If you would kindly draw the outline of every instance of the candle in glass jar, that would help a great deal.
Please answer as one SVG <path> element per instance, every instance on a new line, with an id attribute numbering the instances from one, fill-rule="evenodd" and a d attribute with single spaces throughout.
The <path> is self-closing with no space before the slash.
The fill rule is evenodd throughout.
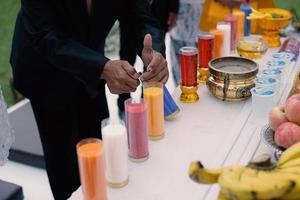
<path id="1" fill-rule="evenodd" d="M 231 36 L 231 40 L 229 41 L 231 41 L 230 45 L 231 47 L 231 51 L 235 51 L 236 47 L 236 41 L 237 25 L 237 19 L 234 15 L 230 14 L 224 17 L 224 22 L 226 22 L 230 24 L 230 28 L 231 32 L 230 31 Z"/>
<path id="2" fill-rule="evenodd" d="M 228 56 L 230 55 L 231 47 L 231 28 L 229 23 L 221 22 L 217 24 L 217 30 L 223 31 L 224 35 L 223 44 L 221 52 L 222 56 Z"/>
<path id="3" fill-rule="evenodd" d="M 164 135 L 164 115 L 163 90 L 163 86 L 161 83 L 155 82 L 145 82 L 144 85 L 144 99 L 147 105 L 148 111 L 148 135 L 150 139 L 155 140 L 161 139 Z"/>
<path id="4" fill-rule="evenodd" d="M 239 10 L 235 10 L 234 9 L 233 14 L 237 19 L 237 28 L 236 39 L 237 39 L 244 36 L 244 25 L 245 17 L 245 13 Z"/>
<path id="5" fill-rule="evenodd" d="M 208 68 L 208 65 L 209 61 L 213 58 L 214 44 L 214 35 L 210 33 L 202 33 L 198 35 L 198 47 L 199 63 L 199 67 L 202 68 Z"/>
<path id="6" fill-rule="evenodd" d="M 77 154 L 79 167 L 81 184 L 83 195 L 85 200 L 107 200 L 106 182 L 104 172 L 104 153 L 103 146 L 100 140 L 95 138 L 90 138 L 82 140 L 78 143 L 76 148 L 77 150 Z"/>
<path id="7" fill-rule="evenodd" d="M 147 159 L 149 154 L 148 147 L 148 131 L 147 122 L 148 124 L 147 117 L 147 106 L 143 99 L 129 99 L 125 101 L 125 115 L 128 138 L 129 156 L 132 161 L 143 161 Z"/>
<path id="8" fill-rule="evenodd" d="M 112 122 L 108 119 L 102 120 L 102 134 L 105 156 L 105 163 L 106 168 L 105 172 L 107 181 L 110 187 L 115 188 L 119 188 L 127 185 L 128 181 L 128 149 L 127 134 L 125 126 L 120 123 L 116 122 Z"/>
<path id="9" fill-rule="evenodd" d="M 214 29 L 210 31 L 213 35 L 214 33 L 214 49 L 213 58 L 218 58 L 222 56 L 221 52 L 223 44 L 224 35 L 223 31 L 218 30 Z"/>
<path id="10" fill-rule="evenodd" d="M 181 82 L 182 86 L 189 87 L 197 86 L 197 49 L 194 47 L 182 47 L 180 50 L 180 54 L 181 74 Z"/>

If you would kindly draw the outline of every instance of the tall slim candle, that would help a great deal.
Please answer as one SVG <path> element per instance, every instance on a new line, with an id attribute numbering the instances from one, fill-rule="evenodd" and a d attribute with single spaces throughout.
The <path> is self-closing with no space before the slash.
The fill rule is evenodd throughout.
<path id="1" fill-rule="evenodd" d="M 237 19 L 234 15 L 230 14 L 224 17 L 224 22 L 226 22 L 230 24 L 231 30 L 231 46 L 230 44 L 231 48 L 231 51 L 235 51 L 236 47 L 236 41 L 237 25 Z"/>
<path id="2" fill-rule="evenodd" d="M 244 29 L 245 13 L 239 10 L 235 10 L 234 9 L 233 14 L 237 19 L 237 39 L 244 36 Z"/>
<path id="3" fill-rule="evenodd" d="M 222 56 L 228 56 L 230 55 L 231 45 L 231 28 L 229 23 L 221 22 L 217 24 L 217 30 L 223 31 L 224 35 L 223 45 L 222 49 L 221 53 L 222 51 Z"/>
<path id="4" fill-rule="evenodd" d="M 251 15 L 249 14 L 252 13 L 251 5 L 244 3 L 246 4 L 241 4 L 240 9 L 243 13 L 244 11 L 245 16 L 244 21 L 244 36 L 249 36 L 251 31 L 251 20 L 247 19 L 247 16 Z"/>
<path id="5" fill-rule="evenodd" d="M 129 99 L 125 101 L 125 114 L 126 124 L 128 135 L 129 156 L 132 161 L 136 161 L 138 162 L 145 161 L 148 157 L 149 153 L 148 148 L 148 135 L 147 106 L 143 99 Z"/>
<path id="6" fill-rule="evenodd" d="M 102 120 L 102 134 L 105 156 L 105 163 L 106 168 L 105 172 L 107 181 L 110 187 L 115 188 L 119 188 L 127 185 L 128 181 L 128 149 L 127 134 L 125 126 L 121 124 L 117 123 L 110 123 L 109 119 Z"/>
<path id="7" fill-rule="evenodd" d="M 163 104 L 164 106 L 163 99 L 163 86 L 161 83 L 151 82 L 147 82 L 149 83 L 144 83 L 144 98 L 148 108 L 148 134 L 150 138 L 150 139 L 157 140 L 163 138 L 164 134 L 164 117 Z"/>
<path id="8" fill-rule="evenodd" d="M 102 144 L 100 140 L 95 138 L 90 138 L 81 141 L 77 145 L 77 154 L 79 166 L 81 184 L 84 198 L 86 200 L 107 200 L 106 182 L 104 172 L 104 155 L 103 148 Z"/>
<path id="9" fill-rule="evenodd" d="M 223 31 L 214 29 L 214 30 L 209 31 L 215 36 L 214 43 L 214 49 L 213 58 L 218 58 L 222 56 L 222 52 L 221 52 L 223 45 L 224 36 L 224 32 Z"/>

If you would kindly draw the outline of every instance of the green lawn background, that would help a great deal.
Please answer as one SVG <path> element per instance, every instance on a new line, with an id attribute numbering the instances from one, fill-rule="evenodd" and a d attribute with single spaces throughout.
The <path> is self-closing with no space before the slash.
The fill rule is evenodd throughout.
<path id="1" fill-rule="evenodd" d="M 12 105 L 14 103 L 9 85 L 9 80 L 11 76 L 11 69 L 9 61 L 11 45 L 12 38 L 14 27 L 16 16 L 20 6 L 20 0 L 0 0 L 0 85 L 1 85 L 6 102 L 8 105 Z"/>

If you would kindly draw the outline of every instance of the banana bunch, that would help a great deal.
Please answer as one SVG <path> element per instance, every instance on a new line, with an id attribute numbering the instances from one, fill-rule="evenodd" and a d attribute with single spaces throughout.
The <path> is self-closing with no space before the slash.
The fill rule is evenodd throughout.
<path id="1" fill-rule="evenodd" d="M 251 20 L 254 19 L 259 19 L 268 18 L 272 18 L 272 14 L 268 13 L 264 13 L 256 10 L 252 8 L 252 14 L 251 12 L 249 16 L 247 16 L 247 19 Z"/>
<path id="2" fill-rule="evenodd" d="M 300 143 L 297 143 L 286 150 L 282 155 L 276 164 L 270 162 L 270 158 L 257 161 L 257 160 L 250 162 L 247 166 L 237 165 L 233 165 L 228 167 L 216 169 L 207 169 L 199 162 L 191 162 L 189 170 L 189 175 L 191 179 L 198 183 L 207 184 L 219 183 L 221 189 L 218 200 L 272 200 L 276 199 L 287 200 L 300 200 Z"/>

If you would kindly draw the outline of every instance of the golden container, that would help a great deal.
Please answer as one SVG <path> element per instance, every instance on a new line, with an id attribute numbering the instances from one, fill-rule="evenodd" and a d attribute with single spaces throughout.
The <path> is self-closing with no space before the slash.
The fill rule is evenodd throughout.
<path id="1" fill-rule="evenodd" d="M 263 37 L 268 41 L 269 45 L 270 48 L 278 47 L 281 45 L 280 38 L 278 34 L 279 29 L 283 28 L 288 25 L 289 21 L 292 18 L 292 14 L 288 11 L 283 9 L 273 8 L 263 8 L 258 10 L 261 11 L 259 12 L 266 13 L 275 14 L 282 17 L 278 18 L 267 17 L 259 20 L 259 24 L 262 29 L 264 33 Z"/>
<path id="2" fill-rule="evenodd" d="M 250 59 L 238 57 L 222 57 L 213 60 L 209 62 L 209 73 L 210 73 L 206 82 L 207 87 L 209 90 L 215 97 L 224 101 L 241 101 L 246 99 L 251 96 L 250 89 L 255 86 L 255 79 L 258 72 L 258 64 Z"/>

